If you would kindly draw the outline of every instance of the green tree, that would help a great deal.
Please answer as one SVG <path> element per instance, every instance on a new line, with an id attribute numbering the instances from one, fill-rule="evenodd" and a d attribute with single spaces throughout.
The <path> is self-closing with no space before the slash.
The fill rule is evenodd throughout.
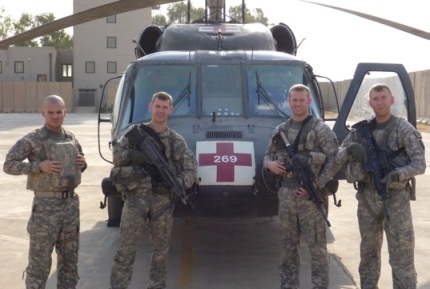
<path id="1" fill-rule="evenodd" d="M 180 2 L 175 4 L 170 5 L 167 9 L 167 13 L 168 17 L 170 23 L 186 23 L 187 19 L 187 4 L 183 3 L 184 2 Z"/>
<path id="2" fill-rule="evenodd" d="M 187 19 L 187 14 L 188 8 L 187 4 L 183 2 L 173 4 L 169 5 L 167 9 L 168 23 L 186 23 Z M 204 8 L 200 8 L 194 7 L 191 4 L 190 14 L 191 22 L 199 19 L 203 19 L 204 15 Z"/>
<path id="3" fill-rule="evenodd" d="M 195 20 L 199 20 L 204 18 L 205 14 L 205 12 L 204 8 L 196 8 L 192 7 L 190 17 L 191 15 L 191 22 Z"/>
<path id="4" fill-rule="evenodd" d="M 259 23 L 261 23 L 267 26 L 268 24 L 268 18 L 264 16 L 264 11 L 260 8 L 256 8 L 255 11 L 255 21 Z"/>
<path id="5" fill-rule="evenodd" d="M 163 15 L 156 15 L 152 17 L 152 24 L 156 25 L 163 26 L 167 25 L 167 20 L 165 16 Z"/>
<path id="6" fill-rule="evenodd" d="M 13 24 L 14 35 L 17 35 L 22 33 L 35 27 L 35 23 L 34 18 L 31 14 L 25 13 L 23 13 L 19 19 L 18 21 L 13 22 L 12 26 Z M 38 42 L 35 40 L 28 40 L 26 41 L 20 42 L 15 45 L 17 46 L 38 47 Z"/>
<path id="7" fill-rule="evenodd" d="M 72 37 L 63 30 L 58 30 L 43 36 L 38 40 L 29 40 L 16 44 L 18 46 L 36 47 L 41 46 L 52 46 L 58 48 L 71 48 L 73 44 Z M 34 28 L 51 22 L 55 20 L 55 17 L 53 13 L 47 13 L 39 14 L 34 16 L 27 13 L 23 13 L 19 19 L 19 20 L 12 23 L 13 29 L 14 34 L 17 35 Z"/>
<path id="8" fill-rule="evenodd" d="M 43 36 L 41 37 L 40 42 L 41 46 L 52 46 L 58 48 L 71 48 L 73 44 L 72 37 L 63 30 L 59 30 Z M 35 15 L 35 22 L 36 26 L 44 25 L 51 22 L 55 20 L 55 17 L 53 13 L 47 13 L 43 14 Z"/>
<path id="9" fill-rule="evenodd" d="M 246 7 L 245 10 L 245 22 L 248 23 L 256 23 L 256 22 L 264 24 L 264 25 L 268 25 L 268 18 L 264 16 L 264 11 L 260 8 L 256 8 L 252 14 L 250 10 L 250 9 Z M 239 5 L 235 6 L 231 6 L 229 9 L 229 14 L 230 18 L 239 21 L 242 19 L 242 5 Z"/>
<path id="10" fill-rule="evenodd" d="M 12 22 L 12 20 L 10 16 L 5 14 L 5 12 L 4 8 L 1 7 L 0 10 L 0 39 L 4 39 L 7 38 L 12 31 L 13 27 Z"/>

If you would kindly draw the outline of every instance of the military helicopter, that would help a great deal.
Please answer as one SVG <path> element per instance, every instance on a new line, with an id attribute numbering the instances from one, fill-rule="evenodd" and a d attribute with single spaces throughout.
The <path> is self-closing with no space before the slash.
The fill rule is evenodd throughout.
<path id="1" fill-rule="evenodd" d="M 234 20 L 226 21 L 226 4 L 224 0 L 206 0 L 204 19 L 192 23 L 188 17 L 188 24 L 172 24 L 166 27 L 150 26 L 143 30 L 136 44 L 136 60 L 132 61 L 120 79 L 111 116 L 105 119 L 99 114 L 99 122 L 112 122 L 112 141 L 119 139 L 131 124 L 144 122 L 150 119 L 148 104 L 153 93 L 162 90 L 174 96 L 174 112 L 168 125 L 185 137 L 198 162 L 198 197 L 196 201 L 199 213 L 211 216 L 270 216 L 276 213 L 276 195 L 270 190 L 272 179 L 262 177 L 262 159 L 273 128 L 288 117 L 291 112 L 285 100 L 289 89 L 293 84 L 302 83 L 310 87 L 313 101 L 310 110 L 315 117 L 335 121 L 334 130 L 340 140 L 347 134 L 351 109 L 357 105 L 356 96 L 364 93 L 366 78 L 370 72 L 390 72 L 398 77 L 397 84 L 402 92 L 400 103 L 407 119 L 415 125 L 416 120 L 414 96 L 408 74 L 401 64 L 359 63 L 340 110 L 337 105 L 338 118 L 334 119 L 325 115 L 324 97 L 320 83 L 311 66 L 295 56 L 298 48 L 294 32 L 284 23 L 268 28 L 260 24 L 245 23 L 245 1 L 242 2 L 243 16 L 241 21 Z M 146 1 L 122 0 L 73 15 L 12 38 L 0 42 L 2 47 L 52 31 L 110 15 L 173 1 Z M 333 6 L 329 6 L 423 37 L 429 37 L 428 33 L 384 19 Z M 118 196 L 111 195 L 108 199 L 109 213 L 108 227 L 118 225 L 122 204 Z M 324 4 L 306 1 L 313 4 L 328 6 Z"/>

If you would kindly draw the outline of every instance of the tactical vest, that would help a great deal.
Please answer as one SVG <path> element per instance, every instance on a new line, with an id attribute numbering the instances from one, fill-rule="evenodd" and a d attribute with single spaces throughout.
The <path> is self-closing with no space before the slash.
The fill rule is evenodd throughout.
<path id="1" fill-rule="evenodd" d="M 142 189 L 144 188 L 158 194 L 168 194 L 169 190 L 164 186 L 160 175 L 155 166 L 149 164 L 149 160 L 145 161 L 142 163 L 139 161 L 135 163 L 130 159 L 130 164 L 118 167 L 113 167 L 111 171 L 110 177 L 114 183 L 116 190 L 122 194 L 124 199 L 124 197 L 127 192 L 132 192 L 139 188 Z M 169 129 L 161 134 L 154 132 L 152 136 L 157 142 L 160 141 L 163 146 L 162 152 L 165 156 L 170 167 L 174 169 L 174 172 L 178 173 L 180 171 L 176 165 L 181 156 L 177 156 L 175 149 L 176 134 L 173 130 Z M 140 125 L 135 125 L 128 128 L 131 130 L 137 127 L 140 131 Z M 149 123 L 142 124 L 148 126 Z M 127 138 L 127 133 L 123 136 Z M 114 146 L 119 144 L 114 142 Z M 140 133 L 144 136 L 144 132 Z"/>
<path id="2" fill-rule="evenodd" d="M 315 128 L 318 124 L 320 120 L 314 117 L 312 117 L 304 126 L 298 140 L 297 149 L 297 153 L 304 157 L 307 161 L 316 177 L 318 176 L 323 165 L 326 159 L 326 155 L 322 152 L 320 148 L 316 146 L 317 140 L 317 136 Z M 292 124 L 292 120 L 290 119 L 286 121 L 285 125 L 280 127 L 280 130 L 283 130 L 287 136 L 290 142 L 291 146 L 296 140 L 297 135 L 288 134 L 288 132 L 291 128 Z M 288 163 L 288 159 L 284 161 Z"/>
<path id="3" fill-rule="evenodd" d="M 79 152 L 74 137 L 68 134 L 63 130 L 65 137 L 61 139 L 55 139 L 45 135 L 42 131 L 42 129 L 37 129 L 36 134 L 41 144 L 40 161 L 48 160 L 53 161 L 58 161 L 62 162 L 62 171 L 58 174 L 50 174 L 42 172 L 38 173 L 32 173 L 28 175 L 27 188 L 37 192 L 54 192 L 71 191 L 79 185 L 81 181 L 81 169 L 75 164 L 76 158 Z"/>
<path id="4" fill-rule="evenodd" d="M 376 141 L 378 147 L 385 155 L 388 163 L 380 164 L 388 171 L 404 166 L 410 163 L 410 159 L 407 154 L 404 147 L 398 147 L 397 143 L 397 139 L 392 140 L 396 137 L 395 133 L 395 128 L 399 126 L 400 118 L 393 116 L 392 117 L 387 124 L 383 129 L 378 129 L 378 135 L 375 135 L 374 130 L 372 130 L 373 137 Z M 358 134 L 358 141 L 366 148 L 366 140 Z M 375 121 L 373 118 L 370 125 L 375 126 Z"/>
<path id="5" fill-rule="evenodd" d="M 392 117 L 383 129 L 378 129 L 376 137 L 373 129 L 372 134 L 377 144 L 378 148 L 384 156 L 380 158 L 381 162 L 380 164 L 384 172 L 384 176 L 393 170 L 407 165 L 410 163 L 410 159 L 404 147 L 399 147 L 397 143 L 397 137 L 395 133 L 395 128 L 399 126 L 401 119 L 397 117 L 393 116 Z M 388 190 L 402 190 L 407 189 L 411 195 L 411 199 L 415 199 L 414 193 L 412 189 L 412 184 L 415 180 L 409 180 L 403 181 L 396 183 L 391 183 Z M 366 140 L 357 133 L 358 139 L 357 141 L 366 147 Z M 366 182 L 372 182 L 370 178 L 362 181 Z M 375 125 L 375 121 L 373 118 L 370 125 Z"/>

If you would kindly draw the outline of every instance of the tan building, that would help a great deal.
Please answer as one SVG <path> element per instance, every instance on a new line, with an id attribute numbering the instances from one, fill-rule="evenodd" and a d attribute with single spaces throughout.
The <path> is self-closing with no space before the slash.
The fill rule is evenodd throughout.
<path id="1" fill-rule="evenodd" d="M 50 47 L 39 47 L 35 48 L 25 47 L 11 47 L 6 50 L 0 50 L 0 81 L 57 81 L 56 71 L 57 57 L 57 49 Z"/>
<path id="2" fill-rule="evenodd" d="M 144 28 L 151 24 L 152 19 L 151 14 L 151 9 L 147 8 L 100 19 L 83 24 L 74 27 L 73 68 L 73 82 L 75 101 L 75 106 L 98 106 L 99 100 L 103 86 L 107 80 L 122 73 L 130 62 L 135 59 L 133 39 L 137 39 Z M 97 6 L 116 1 L 117 0 L 74 0 L 74 13 L 89 9 Z"/>

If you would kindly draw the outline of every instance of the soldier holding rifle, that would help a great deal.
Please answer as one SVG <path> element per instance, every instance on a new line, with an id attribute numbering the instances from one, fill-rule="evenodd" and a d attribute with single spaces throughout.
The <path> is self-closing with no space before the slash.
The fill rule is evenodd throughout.
<path id="1" fill-rule="evenodd" d="M 359 275 L 362 289 L 377 289 L 381 266 L 381 250 L 383 238 L 384 230 L 387 238 L 390 263 L 392 269 L 393 289 L 415 289 L 417 280 L 414 262 L 414 232 L 411 213 L 410 200 L 415 200 L 415 181 L 414 176 L 424 173 L 426 165 L 425 160 L 425 150 L 420 133 L 407 121 L 391 114 L 391 108 L 395 100 L 389 87 L 385 84 L 375 84 L 369 91 L 369 105 L 373 109 L 375 116 L 372 120 L 364 120 L 354 125 L 337 152 L 336 159 L 327 177 L 335 175 L 340 169 L 344 169 L 348 182 L 354 182 L 357 189 L 358 209 L 357 213 L 361 238 Z"/>
<path id="2" fill-rule="evenodd" d="M 280 263 L 281 289 L 299 289 L 299 249 L 300 235 L 303 234 L 310 250 L 311 256 L 312 283 L 314 289 L 327 289 L 329 285 L 329 280 L 326 232 L 326 224 L 327 214 L 324 204 L 327 192 L 326 184 L 320 181 L 319 177 L 328 163 L 332 162 L 336 153 L 337 145 L 336 136 L 323 121 L 313 117 L 308 112 L 312 101 L 309 88 L 304 85 L 296 84 L 289 89 L 288 102 L 292 112 L 292 117 L 280 124 L 274 131 L 264 159 L 264 166 L 272 173 L 281 176 L 282 184 L 278 192 L 279 204 L 279 214 L 281 229 L 281 245 L 282 251 Z M 334 192 L 333 188 L 327 190 Z"/>
<path id="3" fill-rule="evenodd" d="M 112 180 L 117 190 L 121 193 L 125 203 L 121 218 L 119 247 L 114 259 L 111 276 L 111 289 L 126 289 L 129 285 L 132 275 L 137 243 L 146 222 L 151 233 L 153 250 L 151 261 L 149 289 L 161 289 L 166 287 L 166 266 L 172 230 L 174 204 L 177 197 L 181 198 L 183 202 L 187 202 L 184 189 L 192 186 L 196 180 L 196 164 L 192 153 L 187 146 L 184 138 L 167 126 L 167 120 L 173 109 L 172 97 L 163 91 L 154 94 L 150 103 L 151 121 L 146 124 L 132 125 L 118 143 L 114 144 L 114 167 L 111 173 Z"/>

